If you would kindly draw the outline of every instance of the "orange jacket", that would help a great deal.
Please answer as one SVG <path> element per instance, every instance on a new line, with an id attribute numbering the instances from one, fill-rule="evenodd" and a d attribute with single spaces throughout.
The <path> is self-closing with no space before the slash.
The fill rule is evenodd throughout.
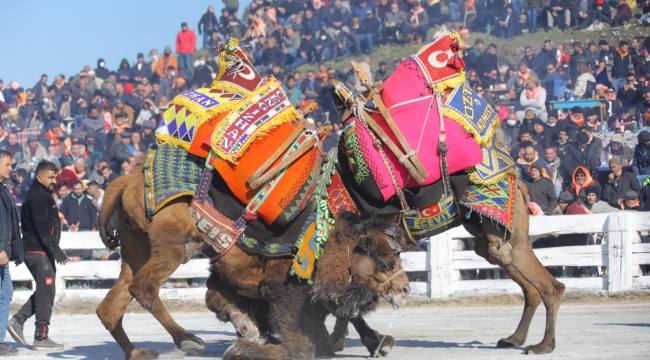
<path id="1" fill-rule="evenodd" d="M 164 54 L 163 57 L 159 58 L 157 62 L 155 71 L 158 75 L 161 78 L 167 75 L 167 69 L 170 65 L 171 66 L 175 69 L 176 73 L 178 73 L 178 64 L 177 60 L 174 56 L 170 54 L 169 58 L 165 58 Z M 165 63 L 165 59 L 166 61 L 167 59 L 166 64 Z"/>

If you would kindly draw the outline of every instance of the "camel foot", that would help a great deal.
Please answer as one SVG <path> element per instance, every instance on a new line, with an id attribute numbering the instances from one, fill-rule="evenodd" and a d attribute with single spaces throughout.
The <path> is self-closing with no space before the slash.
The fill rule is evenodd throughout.
<path id="1" fill-rule="evenodd" d="M 255 324 L 249 317 L 241 314 L 235 314 L 230 316 L 231 323 L 233 324 L 238 335 L 248 340 L 255 341 L 259 339 L 260 335 L 258 327 Z"/>
<path id="2" fill-rule="evenodd" d="M 176 344 L 177 348 L 186 353 L 197 355 L 202 354 L 205 348 L 205 343 L 201 339 L 194 335 L 190 333 L 186 333 L 181 336 L 173 340 Z"/>
<path id="3" fill-rule="evenodd" d="M 395 340 L 392 336 L 388 335 L 387 334 L 381 343 L 381 344 L 379 348 L 374 350 L 371 355 L 373 357 L 387 356 L 390 351 L 391 351 L 395 344 Z"/>
<path id="4" fill-rule="evenodd" d="M 554 348 L 554 343 L 550 345 L 541 343 L 540 344 L 528 346 L 524 348 L 523 354 L 547 354 L 553 352 Z"/>
<path id="5" fill-rule="evenodd" d="M 519 339 L 511 337 L 508 338 L 499 340 L 496 346 L 497 348 L 501 348 L 516 347 L 521 346 L 524 344 L 524 340 Z"/>
<path id="6" fill-rule="evenodd" d="M 144 348 L 140 348 L 142 349 L 134 349 L 129 356 L 125 356 L 127 360 L 151 360 L 156 359 L 159 357 L 159 353 L 156 351 L 152 349 Z"/>
<path id="7" fill-rule="evenodd" d="M 332 348 L 334 352 L 339 352 L 343 351 L 346 345 L 344 337 L 343 339 L 341 339 L 332 344 Z"/>
<path id="8" fill-rule="evenodd" d="M 226 350 L 222 357 L 222 360 L 230 360 L 247 359 L 251 358 L 253 351 L 250 351 L 249 346 L 247 346 L 246 341 L 237 341 Z"/>

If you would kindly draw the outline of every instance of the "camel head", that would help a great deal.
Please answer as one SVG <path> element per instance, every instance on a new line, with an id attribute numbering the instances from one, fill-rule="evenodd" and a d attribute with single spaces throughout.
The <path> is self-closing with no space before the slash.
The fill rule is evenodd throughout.
<path id="1" fill-rule="evenodd" d="M 325 246 L 324 252 L 317 264 L 312 295 L 313 301 L 324 300 L 335 315 L 342 317 L 352 317 L 365 314 L 373 310 L 380 298 L 384 298 L 396 309 L 406 303 L 410 288 L 408 279 L 400 264 L 400 254 L 404 249 L 402 244 L 408 241 L 405 232 L 396 224 L 386 222 L 377 217 L 363 218 L 355 214 L 345 212 L 338 216 L 335 228 Z"/>

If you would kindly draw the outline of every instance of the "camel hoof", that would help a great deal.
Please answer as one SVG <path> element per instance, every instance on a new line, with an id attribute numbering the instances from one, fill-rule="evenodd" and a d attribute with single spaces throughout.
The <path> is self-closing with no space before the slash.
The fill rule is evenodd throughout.
<path id="1" fill-rule="evenodd" d="M 260 335 L 258 327 L 255 324 L 250 318 L 244 315 L 240 314 L 235 314 L 230 317 L 231 322 L 235 328 L 237 334 L 247 340 L 253 341 L 257 341 L 259 339 Z"/>
<path id="2" fill-rule="evenodd" d="M 334 352 L 340 352 L 344 350 L 346 343 L 345 344 L 345 339 L 342 339 L 332 344 L 332 348 Z"/>
<path id="3" fill-rule="evenodd" d="M 240 341 L 236 341 L 235 343 L 228 348 L 225 352 L 222 357 L 222 360 L 233 360 L 242 359 L 246 358 L 246 350 L 244 344 Z"/>
<path id="4" fill-rule="evenodd" d="M 190 333 L 184 333 L 180 338 L 175 339 L 175 343 L 178 349 L 186 353 L 197 355 L 202 354 L 205 348 L 205 344 L 203 340 L 194 335 Z"/>
<path id="5" fill-rule="evenodd" d="M 129 356 L 126 357 L 127 360 L 151 360 L 156 359 L 159 357 L 159 353 L 155 350 L 146 348 L 141 348 L 143 349 L 134 349 Z"/>
<path id="6" fill-rule="evenodd" d="M 498 348 L 504 348 L 515 347 L 523 345 L 523 341 L 517 341 L 509 338 L 507 339 L 503 339 L 499 340 L 496 346 Z"/>
<path id="7" fill-rule="evenodd" d="M 553 346 L 540 343 L 540 344 L 528 346 L 524 348 L 523 354 L 548 354 L 554 351 L 554 344 Z"/>
<path id="8" fill-rule="evenodd" d="M 387 334 L 381 343 L 380 347 L 374 351 L 371 355 L 372 357 L 387 356 L 390 352 L 396 343 L 394 338 Z"/>

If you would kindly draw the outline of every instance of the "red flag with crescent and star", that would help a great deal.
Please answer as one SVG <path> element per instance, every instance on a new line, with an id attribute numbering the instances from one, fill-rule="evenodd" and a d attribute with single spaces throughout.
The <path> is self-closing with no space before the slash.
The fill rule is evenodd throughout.
<path id="1" fill-rule="evenodd" d="M 464 67 L 464 62 L 461 57 L 462 51 L 460 47 L 458 34 L 452 33 L 443 33 L 422 48 L 415 54 L 411 56 L 418 64 L 427 78 L 427 83 L 432 84 L 442 82 L 448 79 L 460 76 L 458 69 Z"/>

